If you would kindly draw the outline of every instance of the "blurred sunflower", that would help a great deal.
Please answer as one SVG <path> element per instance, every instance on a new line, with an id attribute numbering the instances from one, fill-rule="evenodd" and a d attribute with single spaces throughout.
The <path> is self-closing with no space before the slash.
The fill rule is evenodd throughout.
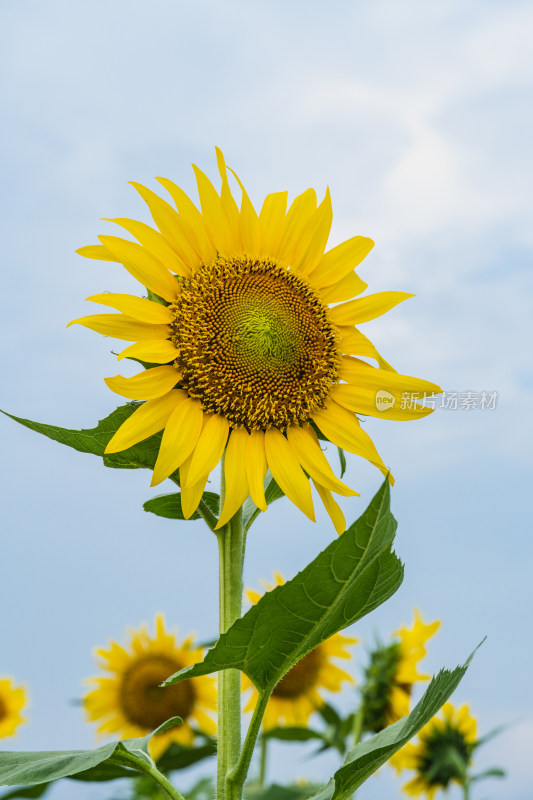
<path id="1" fill-rule="evenodd" d="M 471 715 L 468 706 L 464 705 L 457 709 L 450 703 L 446 703 L 441 710 L 419 733 L 417 742 L 410 742 L 390 759 L 391 765 L 399 772 L 406 770 L 414 770 L 417 775 L 402 787 L 409 796 L 414 797 L 425 795 L 431 800 L 439 789 L 446 790 L 453 783 L 463 785 L 476 743 L 477 723 Z"/>
<path id="2" fill-rule="evenodd" d="M 393 633 L 394 640 L 390 644 L 380 645 L 370 653 L 370 662 L 364 672 L 364 680 L 361 691 L 364 714 L 363 729 L 369 732 L 378 732 L 409 713 L 412 686 L 417 682 L 429 680 L 430 676 L 418 673 L 418 663 L 426 654 L 425 644 L 440 627 L 440 620 L 428 624 L 424 623 L 419 611 L 415 609 L 413 626 L 409 628 L 403 627 Z"/>
<path id="3" fill-rule="evenodd" d="M 217 147 L 217 161 L 222 182 L 220 193 L 195 165 L 201 211 L 170 179 L 157 178 L 175 203 L 175 207 L 144 186 L 132 183 L 148 207 L 158 229 L 132 219 L 113 219 L 138 241 L 100 235 L 101 244 L 78 249 L 84 257 L 120 262 L 148 291 L 148 299 L 110 292 L 86 298 L 116 310 L 118 314 L 97 314 L 73 320 L 102 334 L 132 342 L 117 358 L 135 358 L 147 364 L 147 369 L 133 377 L 112 376 L 105 381 L 114 392 L 141 403 L 107 444 L 106 453 L 118 452 L 164 430 L 151 485 L 157 485 L 179 468 L 184 513 L 188 518 L 196 510 L 211 471 L 225 455 L 225 498 L 219 528 L 234 515 L 249 494 L 259 509 L 266 510 L 263 482 L 268 467 L 284 493 L 311 519 L 315 519 L 309 476 L 339 533 L 345 529 L 344 517 L 331 492 L 346 496 L 358 494 L 336 478 L 319 445 L 316 433 L 389 473 L 370 438 L 360 426 L 356 413 L 400 420 L 421 418 L 432 409 L 403 399 L 441 392 L 436 384 L 396 373 L 383 359 L 369 340 L 355 327 L 385 313 L 412 294 L 389 291 L 357 298 L 368 287 L 354 271 L 373 246 L 373 240 L 358 235 L 325 252 L 333 218 L 329 190 L 318 206 L 314 189 L 305 190 L 287 210 L 287 191 L 268 194 L 258 214 L 238 177 L 232 172 L 241 190 L 240 209 L 231 192 L 225 159 Z M 374 359 L 379 366 L 375 368 L 359 357 Z"/>
<path id="4" fill-rule="evenodd" d="M 313 713 L 324 705 L 325 701 L 321 694 L 321 690 L 339 692 L 344 682 L 354 683 L 353 677 L 331 661 L 336 658 L 351 659 L 351 654 L 346 650 L 346 646 L 355 644 L 358 639 L 335 634 L 306 655 L 281 679 L 274 689 L 263 717 L 263 728 L 267 730 L 283 725 L 305 726 Z M 244 711 L 251 711 L 255 706 L 258 694 L 252 682 L 243 674 L 242 679 L 243 692 L 252 689 L 252 693 Z M 274 573 L 274 584 L 263 581 L 264 588 L 269 590 L 286 582 L 280 573 Z M 248 589 L 245 593 L 252 604 L 256 604 L 262 595 L 258 592 Z"/>
<path id="5" fill-rule="evenodd" d="M 166 631 L 163 614 L 155 616 L 155 635 L 151 637 L 145 625 L 130 631 L 129 644 L 125 648 L 113 641 L 107 648 L 98 648 L 95 652 L 99 665 L 108 675 L 88 678 L 85 682 L 95 687 L 84 696 L 84 703 L 88 720 L 99 723 L 97 730 L 100 735 L 117 734 L 122 738 L 133 738 L 145 735 L 173 716 L 180 716 L 184 723 L 152 738 L 149 752 L 157 759 L 173 741 L 186 745 L 193 744 L 194 728 L 209 735 L 215 734 L 216 725 L 209 713 L 216 710 L 216 695 L 215 680 L 210 677 L 193 678 L 163 689 L 159 684 L 177 671 L 203 659 L 203 651 L 194 645 L 194 638 L 190 635 L 181 643 L 176 642 L 175 634 Z"/>
<path id="6" fill-rule="evenodd" d="M 16 686 L 11 678 L 7 677 L 0 677 L 0 738 L 5 738 L 13 736 L 20 725 L 25 723 L 26 719 L 21 713 L 28 704 L 27 691 L 21 686 Z"/>

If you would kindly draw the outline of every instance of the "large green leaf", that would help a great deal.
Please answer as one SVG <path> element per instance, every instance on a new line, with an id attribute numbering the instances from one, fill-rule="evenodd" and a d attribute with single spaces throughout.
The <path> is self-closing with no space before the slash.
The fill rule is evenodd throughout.
<path id="1" fill-rule="evenodd" d="M 111 742 L 95 750 L 28 752 L 0 752 L 0 785 L 34 785 L 52 781 L 67 777 L 82 776 L 90 770 L 97 768 L 98 780 L 106 780 L 105 772 L 108 767 L 109 778 L 119 777 L 115 773 L 117 765 L 131 767 L 134 775 L 133 769 L 142 772 L 144 767 L 152 763 L 148 750 L 149 742 L 153 735 L 164 732 L 175 725 L 181 723 L 181 719 L 176 717 L 166 722 L 151 733 L 140 738 Z M 86 781 L 91 778 L 85 775 Z"/>
<path id="2" fill-rule="evenodd" d="M 391 551 L 396 525 L 389 508 L 390 497 L 389 486 L 386 480 L 362 516 L 344 533 L 327 547 L 317 558 L 292 580 L 268 593 L 226 632 L 206 655 L 204 661 L 181 671 L 167 680 L 167 684 L 228 668 L 236 668 L 246 673 L 260 691 L 269 692 L 296 662 L 332 635 L 356 621 L 389 598 L 400 586 L 403 576 L 403 566 Z"/>
<path id="3" fill-rule="evenodd" d="M 174 771 L 184 769 L 216 754 L 216 741 L 211 739 L 202 744 L 192 747 L 186 747 L 175 742 L 170 745 L 165 752 L 157 762 L 157 766 L 160 771 L 164 773 L 168 773 Z"/>
<path id="4" fill-rule="evenodd" d="M 181 493 L 171 493 L 173 494 L 160 495 L 153 498 L 144 503 L 143 507 L 145 511 L 150 512 L 162 517 L 170 519 L 185 520 L 181 504 Z M 203 492 L 202 500 L 215 517 L 219 512 L 220 498 L 218 494 L 211 492 Z M 189 518 L 192 520 L 201 519 L 201 514 L 197 511 Z"/>
<path id="5" fill-rule="evenodd" d="M 364 741 L 349 751 L 344 764 L 336 773 L 328 785 L 317 794 L 313 796 L 313 800 L 347 800 L 358 787 L 375 772 L 424 727 L 448 699 L 465 673 L 472 657 L 465 664 L 451 671 L 443 670 L 432 680 L 422 698 L 409 715 Z"/>
<path id="6" fill-rule="evenodd" d="M 60 443 L 84 453 L 88 453 L 103 457 L 104 463 L 107 467 L 132 469 L 139 468 L 153 468 L 157 457 L 162 434 L 157 434 L 122 452 L 104 455 L 105 448 L 112 437 L 125 420 L 139 407 L 139 403 L 128 403 L 115 409 L 109 416 L 99 421 L 95 428 L 78 430 L 69 429 L 21 418 L 6 412 L 1 412 L 24 426 Z"/>

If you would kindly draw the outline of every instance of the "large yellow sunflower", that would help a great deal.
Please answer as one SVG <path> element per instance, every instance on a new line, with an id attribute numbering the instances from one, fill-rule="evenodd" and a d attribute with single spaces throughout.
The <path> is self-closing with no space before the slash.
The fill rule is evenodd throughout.
<path id="1" fill-rule="evenodd" d="M 195 728 L 211 736 L 216 732 L 216 725 L 210 713 L 216 710 L 216 696 L 215 679 L 206 676 L 187 680 L 169 687 L 161 688 L 160 684 L 176 671 L 202 660 L 204 652 L 194 644 L 194 637 L 190 635 L 182 643 L 178 643 L 174 633 L 166 632 L 163 614 L 157 614 L 155 620 L 155 635 L 151 636 L 144 624 L 137 630 L 131 630 L 129 644 L 126 648 L 112 641 L 107 648 L 95 649 L 98 664 L 108 675 L 88 678 L 85 682 L 95 687 L 84 696 L 84 704 L 88 719 L 100 723 L 97 732 L 101 735 L 115 734 L 122 738 L 133 738 L 145 735 L 173 716 L 181 716 L 183 724 L 151 739 L 150 750 L 153 757 L 158 758 L 173 740 L 187 746 L 193 743 Z"/>
<path id="2" fill-rule="evenodd" d="M 432 800 L 439 789 L 446 790 L 452 783 L 463 784 L 476 742 L 477 728 L 476 720 L 471 716 L 468 705 L 464 705 L 457 709 L 450 703 L 446 703 L 441 710 L 419 733 L 417 742 L 408 742 L 389 762 L 399 772 L 406 770 L 414 770 L 417 775 L 402 787 L 409 796 L 416 797 L 423 795 Z"/>
<path id="3" fill-rule="evenodd" d="M 354 678 L 331 661 L 336 658 L 351 659 L 351 654 L 346 650 L 346 646 L 355 644 L 358 639 L 335 634 L 306 655 L 287 673 L 275 687 L 267 706 L 263 719 L 263 728 L 267 730 L 283 725 L 305 726 L 312 714 L 324 705 L 325 701 L 319 690 L 339 692 L 344 682 L 354 683 Z M 242 681 L 243 691 L 253 690 L 244 711 L 248 711 L 254 709 L 258 695 L 257 691 L 251 681 L 243 674 Z M 282 585 L 285 581 L 280 573 L 274 573 L 274 584 L 262 582 L 266 589 L 271 590 L 277 585 Z M 259 592 L 248 589 L 246 594 L 251 603 L 257 603 L 261 596 Z"/>
<path id="4" fill-rule="evenodd" d="M 87 316 L 73 321 L 108 336 L 133 342 L 117 356 L 145 361 L 149 367 L 134 377 L 113 376 L 105 380 L 113 392 L 142 403 L 123 424 L 107 445 L 107 453 L 120 451 L 164 430 L 152 481 L 155 486 L 179 468 L 184 512 L 188 518 L 196 510 L 209 475 L 225 453 L 225 501 L 218 527 L 231 518 L 249 495 L 260 510 L 266 510 L 263 481 L 268 468 L 286 495 L 311 519 L 315 519 L 309 476 L 339 532 L 345 529 L 344 517 L 332 494 L 357 495 L 335 476 L 318 443 L 316 429 L 330 442 L 368 460 L 387 475 L 388 471 L 367 433 L 361 428 L 356 413 L 400 420 L 420 418 L 432 411 L 412 399 L 441 391 L 435 384 L 396 373 L 357 327 L 387 312 L 412 294 L 391 291 L 358 297 L 368 286 L 354 271 L 374 245 L 371 239 L 357 235 L 325 252 L 333 217 L 329 190 L 318 206 L 315 190 L 307 189 L 287 207 L 287 191 L 269 194 L 258 214 L 243 186 L 233 171 L 241 193 L 240 209 L 231 193 L 226 162 L 216 149 L 222 189 L 218 192 L 203 172 L 195 167 L 201 210 L 169 179 L 159 178 L 175 206 L 140 184 L 132 183 L 147 204 L 157 228 L 129 219 L 112 219 L 138 241 L 112 236 L 99 236 L 101 244 L 82 248 L 77 252 L 90 258 L 120 262 L 148 291 L 148 299 L 109 292 L 87 298 L 120 312 Z M 363 359 L 374 359 L 376 368 Z"/>
<path id="5" fill-rule="evenodd" d="M 21 686 L 16 686 L 11 678 L 7 677 L 0 677 L 0 738 L 5 738 L 13 736 L 20 725 L 26 722 L 26 718 L 21 713 L 28 703 L 26 690 Z"/>
<path id="6" fill-rule="evenodd" d="M 418 672 L 418 664 L 426 655 L 426 643 L 440 627 L 440 621 L 424 624 L 419 611 L 415 609 L 413 627 L 403 627 L 393 633 L 393 641 L 386 645 L 380 645 L 370 653 L 370 661 L 365 670 L 364 681 L 361 692 L 364 711 L 364 730 L 376 733 L 409 713 L 411 696 L 413 685 L 418 682 L 429 680 L 430 676 Z"/>

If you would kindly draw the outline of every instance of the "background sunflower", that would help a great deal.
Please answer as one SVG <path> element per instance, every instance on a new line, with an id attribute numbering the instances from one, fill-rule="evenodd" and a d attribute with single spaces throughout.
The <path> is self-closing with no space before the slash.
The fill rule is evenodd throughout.
<path id="1" fill-rule="evenodd" d="M 28 705 L 28 698 L 26 689 L 22 686 L 17 686 L 12 678 L 5 676 L 0 678 L 0 738 L 5 738 L 12 737 L 20 726 L 28 720 L 21 713 Z"/>

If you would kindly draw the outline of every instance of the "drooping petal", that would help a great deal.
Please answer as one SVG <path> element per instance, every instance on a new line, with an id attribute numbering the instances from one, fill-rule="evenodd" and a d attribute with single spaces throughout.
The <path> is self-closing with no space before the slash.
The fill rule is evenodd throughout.
<path id="1" fill-rule="evenodd" d="M 339 349 L 341 353 L 349 355 L 359 355 L 376 360 L 381 368 L 395 372 L 394 368 L 389 364 L 383 358 L 369 339 L 360 331 L 352 327 L 339 327 L 338 329 L 341 339 Z"/>
<path id="2" fill-rule="evenodd" d="M 167 339 L 155 339 L 135 343 L 127 347 L 117 356 L 117 361 L 126 358 L 137 359 L 144 362 L 163 364 L 173 361 L 178 356 L 179 352 L 172 342 Z"/>
<path id="3" fill-rule="evenodd" d="M 155 325 L 141 322 L 125 315 L 119 314 L 102 314 L 100 315 L 91 315 L 76 319 L 68 323 L 67 327 L 74 324 L 79 324 L 91 329 L 101 334 L 115 338 L 129 341 L 162 339 L 166 339 L 171 334 L 168 325 Z"/>
<path id="4" fill-rule="evenodd" d="M 108 250 L 112 252 L 120 261 L 131 275 L 143 285 L 168 302 L 172 302 L 175 298 L 179 287 L 175 278 L 163 265 L 152 256 L 140 244 L 112 236 L 99 236 L 100 240 Z"/>
<path id="5" fill-rule="evenodd" d="M 283 434 L 274 427 L 265 432 L 265 450 L 268 465 L 276 482 L 289 499 L 311 520 L 315 521 L 313 505 L 309 482 L 302 469 L 293 448 Z"/>
<path id="6" fill-rule="evenodd" d="M 335 325 L 348 326 L 360 324 L 376 318 L 387 312 L 401 302 L 415 295 L 409 293 L 393 291 L 375 293 L 362 298 L 354 299 L 330 309 L 330 318 Z"/>
<path id="7" fill-rule="evenodd" d="M 326 287 L 323 287 L 320 291 L 320 295 L 323 301 L 328 304 L 342 302 L 350 299 L 362 293 L 369 286 L 357 274 L 354 270 L 338 282 Z"/>
<path id="8" fill-rule="evenodd" d="M 79 248 L 74 252 L 84 257 L 99 260 L 110 261 L 120 263 L 120 260 L 116 257 L 106 248 L 101 244 L 99 245 L 90 245 Z"/>
<path id="9" fill-rule="evenodd" d="M 309 431 L 298 426 L 290 426 L 287 431 L 287 439 L 295 451 L 299 462 L 312 479 L 317 481 L 332 491 L 345 496 L 354 496 L 358 494 L 343 483 L 336 477 L 326 457 Z"/>
<path id="10" fill-rule="evenodd" d="M 214 414 L 206 417 L 204 426 L 193 454 L 185 485 L 186 488 L 195 484 L 211 472 L 221 459 L 227 440 L 229 428 L 228 419 L 218 414 Z"/>
<path id="11" fill-rule="evenodd" d="M 374 246 L 374 242 L 367 237 L 357 236 L 345 241 L 325 253 L 311 274 L 311 281 L 320 289 L 338 282 L 358 266 Z"/>
<path id="12" fill-rule="evenodd" d="M 249 493 L 246 469 L 243 468 L 246 463 L 247 446 L 249 435 L 245 428 L 235 428 L 230 434 L 226 450 L 224 463 L 225 496 L 224 505 L 216 529 L 220 528 L 227 523 L 244 503 Z"/>
<path id="13" fill-rule="evenodd" d="M 344 408 L 361 415 L 379 417 L 390 420 L 405 421 L 420 419 L 429 415 L 434 409 L 417 403 L 415 395 L 395 389 L 391 390 L 377 390 L 345 384 L 341 384 L 332 389 L 330 395 L 336 402 Z"/>
<path id="14" fill-rule="evenodd" d="M 106 293 L 89 296 L 86 300 L 108 306 L 117 310 L 135 319 L 146 323 L 155 324 L 168 324 L 173 321 L 173 316 L 169 308 L 158 303 L 142 298 L 127 294 Z"/>
<path id="15" fill-rule="evenodd" d="M 150 400 L 166 394 L 175 386 L 179 379 L 179 374 L 174 366 L 161 366 L 148 369 L 132 377 L 128 378 L 119 375 L 105 379 L 107 386 L 116 393 L 127 398 L 137 400 Z"/>
<path id="16" fill-rule="evenodd" d="M 284 231 L 285 219 L 287 205 L 288 191 L 268 194 L 265 199 L 259 217 L 260 243 L 262 254 L 266 256 L 273 255 L 276 251 Z"/>
<path id="17" fill-rule="evenodd" d="M 122 227 L 134 236 L 143 247 L 168 270 L 183 276 L 189 275 L 190 271 L 188 267 L 178 255 L 170 246 L 165 239 L 162 234 L 155 230 L 150 226 L 142 222 L 126 218 L 117 218 L 105 220 L 114 223 Z"/>
<path id="18" fill-rule="evenodd" d="M 185 461 L 180 468 L 181 503 L 183 512 L 185 519 L 189 519 L 196 511 L 203 495 L 209 474 L 205 475 L 194 484 L 190 486 L 187 485 L 190 467 L 194 453 L 194 451 Z"/>
<path id="19" fill-rule="evenodd" d="M 267 464 L 265 451 L 264 432 L 260 430 L 252 430 L 248 439 L 246 457 L 246 471 L 251 498 L 257 507 L 262 511 L 267 511 L 267 506 L 264 488 L 264 480 L 267 470 Z"/>
<path id="20" fill-rule="evenodd" d="M 346 529 L 346 521 L 342 510 L 333 497 L 331 491 L 330 491 L 319 483 L 312 479 L 315 487 L 323 503 L 325 508 L 331 519 L 336 531 L 340 536 Z"/>
<path id="21" fill-rule="evenodd" d="M 295 198 L 288 211 L 285 219 L 284 230 L 281 240 L 273 255 L 282 261 L 291 264 L 296 253 L 296 248 L 309 221 L 317 207 L 317 201 L 315 189 L 308 189 Z"/>
<path id="22" fill-rule="evenodd" d="M 333 216 L 330 193 L 328 186 L 324 199 L 308 222 L 295 249 L 293 260 L 291 265 L 303 275 L 309 275 L 313 270 L 323 255 L 330 233 Z"/>
<path id="23" fill-rule="evenodd" d="M 312 418 L 325 437 L 338 446 L 350 452 L 361 456 L 377 467 L 385 475 L 389 475 L 389 479 L 392 485 L 393 480 L 377 451 L 372 441 L 368 435 L 361 427 L 355 415 L 339 405 L 330 398 L 325 409 L 314 412 Z"/>
<path id="24" fill-rule="evenodd" d="M 153 400 L 146 401 L 128 417 L 114 435 L 105 449 L 105 453 L 120 452 L 142 441 L 163 429 L 176 405 L 180 401 L 184 394 L 183 390 L 171 390 L 168 394 Z"/>
<path id="25" fill-rule="evenodd" d="M 176 470 L 191 454 L 198 441 L 203 426 L 203 413 L 200 401 L 186 396 L 173 412 L 166 424 L 161 443 L 157 460 L 154 468 L 151 486 L 155 486 L 164 480 Z"/>

